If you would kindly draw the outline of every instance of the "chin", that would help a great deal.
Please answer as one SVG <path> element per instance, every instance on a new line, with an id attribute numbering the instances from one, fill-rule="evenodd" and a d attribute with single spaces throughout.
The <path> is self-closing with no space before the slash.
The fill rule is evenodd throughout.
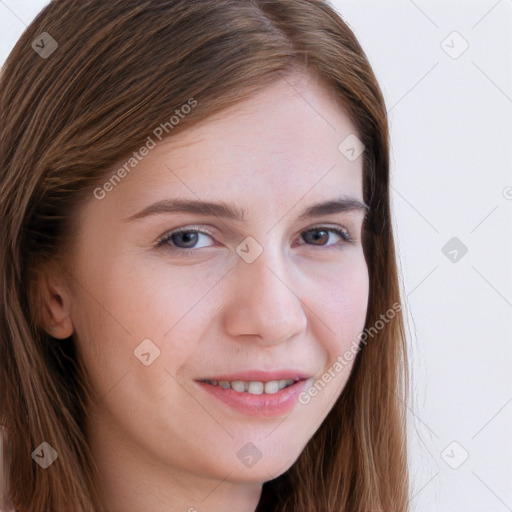
<path id="1" fill-rule="evenodd" d="M 238 465 L 228 479 L 234 482 L 243 483 L 257 482 L 261 483 L 275 479 L 283 474 L 294 464 L 298 457 L 294 457 L 293 460 L 289 460 L 285 462 L 282 460 L 271 460 L 263 461 L 263 459 L 259 460 L 253 467 L 245 467 L 241 464 Z"/>

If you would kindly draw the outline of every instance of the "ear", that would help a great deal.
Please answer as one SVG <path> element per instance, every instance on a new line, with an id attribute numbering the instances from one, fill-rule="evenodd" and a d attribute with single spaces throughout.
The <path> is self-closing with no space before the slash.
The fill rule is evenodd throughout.
<path id="1" fill-rule="evenodd" d="M 47 333 L 53 337 L 59 339 L 65 339 L 72 335 L 74 330 L 70 312 L 71 310 L 71 295 L 68 289 L 57 278 L 52 275 L 46 274 L 43 278 L 40 289 L 41 296 L 43 304 L 41 303 L 44 328 Z"/>

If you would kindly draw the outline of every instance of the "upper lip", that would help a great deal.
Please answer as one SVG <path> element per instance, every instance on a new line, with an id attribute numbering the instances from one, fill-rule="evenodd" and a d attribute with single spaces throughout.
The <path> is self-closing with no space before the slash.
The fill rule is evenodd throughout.
<path id="1" fill-rule="evenodd" d="M 240 380 L 245 381 L 257 381 L 262 382 L 282 380 L 301 380 L 309 378 L 310 374 L 299 370 L 289 369 L 282 370 L 269 371 L 257 370 L 250 370 L 229 374 L 222 374 L 206 377 L 198 380 L 232 381 Z"/>

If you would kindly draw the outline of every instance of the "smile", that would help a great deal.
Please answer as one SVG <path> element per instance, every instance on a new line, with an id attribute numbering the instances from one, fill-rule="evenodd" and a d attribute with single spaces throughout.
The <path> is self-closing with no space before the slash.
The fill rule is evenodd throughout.
<path id="1" fill-rule="evenodd" d="M 258 381 L 245 381 L 239 380 L 229 381 L 221 380 L 219 381 L 206 379 L 202 381 L 215 386 L 219 386 L 224 389 L 232 389 L 237 392 L 241 393 L 245 392 L 256 395 L 267 394 L 274 394 L 283 389 L 292 385 L 298 380 L 290 379 L 274 380 L 266 382 Z"/>
<path id="2" fill-rule="evenodd" d="M 308 386 L 309 378 L 295 380 L 291 379 L 284 379 L 269 381 L 243 381 L 239 380 L 233 381 L 219 381 L 207 379 L 195 382 L 206 392 L 208 396 L 236 411 L 248 416 L 269 417 L 281 416 L 290 413 L 298 401 L 298 395 Z"/>

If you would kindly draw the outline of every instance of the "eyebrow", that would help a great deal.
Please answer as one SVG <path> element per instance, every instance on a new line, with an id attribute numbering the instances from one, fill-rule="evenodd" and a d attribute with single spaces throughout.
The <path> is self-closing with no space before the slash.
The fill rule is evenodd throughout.
<path id="1" fill-rule="evenodd" d="M 244 210 L 239 208 L 232 203 L 220 202 L 213 202 L 196 200 L 174 199 L 162 200 L 150 205 L 139 212 L 124 219 L 125 222 L 132 221 L 150 216 L 161 214 L 178 213 L 188 213 L 209 216 L 213 216 L 233 220 L 240 222 L 247 222 Z M 361 210 L 367 213 L 370 209 L 365 202 L 353 197 L 341 197 L 309 206 L 298 218 L 298 220 L 306 220 L 314 217 L 344 212 L 349 212 Z"/>

